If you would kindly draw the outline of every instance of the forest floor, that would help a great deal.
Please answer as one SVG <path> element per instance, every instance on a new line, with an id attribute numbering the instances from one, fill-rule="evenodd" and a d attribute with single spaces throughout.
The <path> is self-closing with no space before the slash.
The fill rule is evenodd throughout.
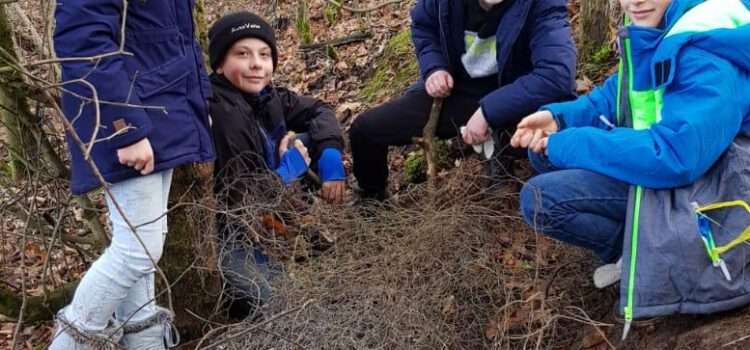
<path id="1" fill-rule="evenodd" d="M 326 218 L 319 224 L 337 239 L 334 248 L 318 258 L 288 263 L 287 274 L 274 285 L 275 295 L 264 311 L 270 317 L 260 323 L 237 324 L 203 342 L 224 349 L 681 349 L 750 349 L 746 336 L 747 312 L 739 311 L 712 317 L 677 317 L 639 322 L 625 344 L 619 338 L 623 323 L 615 311 L 620 289 L 613 287 L 597 290 L 590 279 L 598 261 L 587 252 L 559 244 L 531 230 L 518 213 L 518 190 L 531 173 L 525 160 L 516 161 L 512 174 L 500 182 L 483 176 L 486 165 L 454 139 L 439 175 L 437 194 L 426 193 L 424 184 L 412 184 L 406 173 L 407 159 L 420 152 L 417 146 L 400 147 L 391 152 L 391 190 L 397 197 L 389 204 L 366 216 L 352 206 L 337 209 L 337 218 Z M 339 9 L 327 0 L 310 0 L 306 9 L 308 28 L 300 20 L 301 1 L 221 0 L 207 2 L 207 23 L 230 11 L 248 10 L 262 14 L 276 26 L 280 63 L 275 75 L 274 83 L 321 99 L 333 106 L 345 132 L 358 114 L 399 94 L 416 80 L 416 66 L 408 32 L 409 12 L 415 1 L 405 0 L 367 11 Z M 47 253 L 43 243 L 18 244 L 17 222 L 3 217 L 0 247 L 0 283 L 19 291 L 24 274 L 29 277 L 25 289 L 29 295 L 38 295 Z M 25 349 L 44 349 L 53 330 L 51 321 L 24 326 L 19 343 Z M 48 273 L 61 281 L 74 280 L 85 271 L 86 261 L 71 255 L 56 258 Z M 585 92 L 613 70 L 611 58 L 590 76 L 579 76 L 579 92 Z M 9 348 L 15 329 L 15 322 L 0 322 L 0 349 Z M 345 44 L 302 49 L 306 45 L 361 35 L 368 37 Z M 347 1 L 347 5 L 361 10 L 382 1 Z M 33 17 L 34 1 L 20 1 Z M 574 27 L 578 1 L 570 4 Z M 194 348 L 200 340 L 192 340 L 181 348 Z M 346 168 L 351 174 L 351 159 L 345 155 Z M 44 207 L 44 198 L 39 198 L 39 206 Z"/>

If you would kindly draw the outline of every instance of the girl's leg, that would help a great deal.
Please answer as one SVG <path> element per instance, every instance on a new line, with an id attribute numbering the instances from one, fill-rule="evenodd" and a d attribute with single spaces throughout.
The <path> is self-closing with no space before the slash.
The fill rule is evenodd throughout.
<path id="1" fill-rule="evenodd" d="M 148 319 L 154 315 L 157 311 L 156 304 L 154 300 L 155 294 L 155 289 L 154 285 L 155 279 L 155 271 L 151 271 L 145 275 L 132 287 L 127 296 L 115 311 L 117 320 L 123 323 L 137 323 Z M 162 245 L 164 244 L 168 230 L 167 225 L 167 219 L 166 215 L 172 175 L 172 170 L 163 172 L 162 180 L 162 188 L 161 197 L 158 198 L 162 205 L 159 212 L 165 215 L 158 221 L 161 223 Z"/>
<path id="2" fill-rule="evenodd" d="M 543 233 L 564 242 L 592 250 L 606 263 L 615 262 L 622 253 L 622 243 L 626 215 L 629 186 L 628 184 L 597 173 L 578 169 L 551 171 L 532 178 L 521 190 L 521 206 L 523 215 L 527 223 Z"/>
<path id="3" fill-rule="evenodd" d="M 179 335 L 172 323 L 174 315 L 170 310 L 157 306 L 155 300 L 155 290 L 154 283 L 156 275 L 154 270 L 141 278 L 131 289 L 128 295 L 115 312 L 117 321 L 123 324 L 124 335 L 121 344 L 124 350 L 165 350 L 165 344 L 171 347 L 176 346 L 179 341 Z M 161 211 L 163 217 L 158 219 L 161 224 L 162 240 L 163 247 L 168 230 L 166 213 L 168 209 L 169 192 L 171 185 L 172 171 L 164 172 L 161 199 L 162 206 Z"/>
<path id="4" fill-rule="evenodd" d="M 78 345 L 87 345 L 81 341 L 81 335 L 101 332 L 113 324 L 112 315 L 128 297 L 132 289 L 140 280 L 154 272 L 154 262 L 158 262 L 163 252 L 164 237 L 163 230 L 167 216 L 163 216 L 168 190 L 168 183 L 164 178 L 171 176 L 171 170 L 127 180 L 112 185 L 111 191 L 114 199 L 107 196 L 107 200 L 113 235 L 111 244 L 93 264 L 84 276 L 77 288 L 72 303 L 59 313 L 60 323 L 70 328 L 58 333 L 49 349 L 71 349 Z M 136 229 L 138 240 L 116 208 L 115 201 L 121 207 L 127 219 Z"/>

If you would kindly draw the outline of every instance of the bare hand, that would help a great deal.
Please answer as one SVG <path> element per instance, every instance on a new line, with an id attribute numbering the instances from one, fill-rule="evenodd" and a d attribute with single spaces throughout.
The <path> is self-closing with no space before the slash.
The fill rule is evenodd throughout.
<path id="1" fill-rule="evenodd" d="M 558 131 L 558 127 L 551 112 L 547 111 L 539 111 L 526 117 L 518 124 L 517 129 L 511 140 L 511 147 L 529 148 L 533 151 L 538 153 L 545 152 L 548 142 L 548 137 Z"/>
<path id="2" fill-rule="evenodd" d="M 311 158 L 310 157 L 307 149 L 304 145 L 300 140 L 294 138 L 295 134 L 293 132 L 289 132 L 281 141 L 279 147 L 279 156 L 283 157 L 288 150 L 289 146 L 289 143 L 293 138 L 294 140 L 294 147 L 298 150 L 303 157 L 308 167 L 311 162 Z"/>
<path id="3" fill-rule="evenodd" d="M 427 92 L 431 97 L 436 98 L 443 98 L 449 96 L 454 85 L 454 82 L 451 74 L 444 70 L 437 70 L 429 75 L 425 83 L 425 87 Z"/>
<path id="4" fill-rule="evenodd" d="M 323 199 L 330 203 L 339 204 L 343 202 L 344 196 L 345 185 L 345 181 L 341 180 L 331 181 L 323 182 L 320 194 Z"/>
<path id="5" fill-rule="evenodd" d="M 472 145 L 484 143 L 490 136 L 489 131 L 489 127 L 487 122 L 484 116 L 481 108 L 479 108 L 472 116 L 467 123 L 465 131 L 462 136 L 465 143 Z"/>
<path id="6" fill-rule="evenodd" d="M 147 175 L 154 170 L 154 155 L 153 150 L 149 141 L 146 137 L 129 146 L 117 150 L 117 154 L 119 163 L 133 168 L 138 171 L 143 175 Z"/>

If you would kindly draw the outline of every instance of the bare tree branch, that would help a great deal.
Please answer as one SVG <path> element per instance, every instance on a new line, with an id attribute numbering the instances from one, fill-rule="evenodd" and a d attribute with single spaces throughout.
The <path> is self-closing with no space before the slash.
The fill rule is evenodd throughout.
<path id="1" fill-rule="evenodd" d="M 354 13 L 365 13 L 377 10 L 386 6 L 393 4 L 398 4 L 403 0 L 389 0 L 379 4 L 364 8 L 356 8 L 344 5 L 340 2 L 335 0 L 326 0 L 330 3 L 347 11 Z"/>

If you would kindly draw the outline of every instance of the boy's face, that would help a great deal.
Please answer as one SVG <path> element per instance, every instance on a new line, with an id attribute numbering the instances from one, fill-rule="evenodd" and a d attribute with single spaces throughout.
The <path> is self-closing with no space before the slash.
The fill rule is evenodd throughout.
<path id="1" fill-rule="evenodd" d="M 623 9 L 632 21 L 633 25 L 644 27 L 649 27 L 653 28 L 658 27 L 661 22 L 665 12 L 672 0 L 620 0 L 620 3 Z"/>
<path id="2" fill-rule="evenodd" d="M 259 94 L 265 87 L 269 85 L 273 75 L 273 61 L 271 48 L 262 40 L 255 38 L 245 38 L 235 42 L 228 52 L 222 64 L 218 67 L 216 72 L 224 76 L 237 88 L 246 93 L 253 94 Z"/>

